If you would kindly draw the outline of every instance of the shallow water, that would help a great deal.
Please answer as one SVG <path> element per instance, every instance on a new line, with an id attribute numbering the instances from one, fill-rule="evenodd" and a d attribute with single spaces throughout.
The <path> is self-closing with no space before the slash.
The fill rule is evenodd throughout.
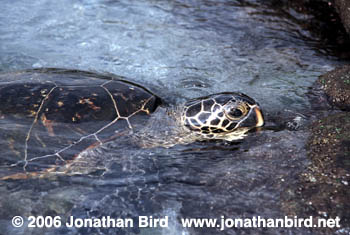
<path id="1" fill-rule="evenodd" d="M 281 14 L 277 7 L 273 9 L 258 1 L 158 1 L 154 0 L 132 1 L 63 0 L 11 1 L 2 1 L 0 16 L 0 71 L 5 72 L 31 68 L 48 67 L 70 68 L 122 75 L 152 90 L 169 103 L 176 104 L 186 99 L 224 91 L 241 91 L 256 99 L 268 114 L 286 110 L 290 113 L 304 112 L 310 108 L 305 92 L 318 76 L 341 62 L 329 55 L 322 54 L 317 38 L 297 24 L 297 19 L 309 17 L 290 10 L 290 14 Z M 218 143 L 196 143 L 186 146 L 178 146 L 168 149 L 163 148 L 141 149 L 117 142 L 97 150 L 109 171 L 102 175 L 86 175 L 48 179 L 5 182 L 0 183 L 0 225 L 7 234 L 42 234 L 44 230 L 16 229 L 11 227 L 10 220 L 13 216 L 46 215 L 74 216 L 82 218 L 96 216 L 135 217 L 139 215 L 170 216 L 168 229 L 130 229 L 122 230 L 90 229 L 47 229 L 45 234 L 83 234 L 87 232 L 111 234 L 117 231 L 121 234 L 216 234 L 215 229 L 184 229 L 179 223 L 179 218 L 186 217 L 218 218 L 222 215 L 229 218 L 254 216 L 281 217 L 285 215 L 279 206 L 280 196 L 287 186 L 295 182 L 295 176 L 305 168 L 307 163 L 303 147 L 307 136 L 305 131 L 284 131 L 279 132 L 267 131 L 252 134 L 244 141 L 232 144 Z M 222 234 L 249 234 L 255 231 L 247 229 L 227 229 Z M 262 231 L 273 234 L 284 233 L 283 229 Z M 295 230 L 288 231 L 297 234 L 304 230 Z"/>

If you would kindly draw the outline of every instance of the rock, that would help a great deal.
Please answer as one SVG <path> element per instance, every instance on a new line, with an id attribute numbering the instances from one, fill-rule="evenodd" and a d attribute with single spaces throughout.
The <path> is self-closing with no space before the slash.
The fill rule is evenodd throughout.
<path id="1" fill-rule="evenodd" d="M 322 119 L 315 123 L 311 127 L 311 135 L 308 144 L 308 154 L 311 159 L 312 163 L 308 171 L 303 174 L 305 190 L 306 196 L 308 191 L 313 206 L 318 212 L 326 211 L 329 217 L 340 216 L 344 224 L 349 224 L 350 218 L 348 211 L 350 210 L 350 201 L 348 200 L 350 196 L 350 190 L 348 185 L 350 181 L 350 114 L 343 112 Z M 319 193 L 312 195 L 315 190 Z"/>
<path id="2" fill-rule="evenodd" d="M 346 65 L 335 69 L 319 77 L 318 82 L 322 85 L 322 89 L 324 90 L 326 94 L 329 98 L 329 101 L 335 105 L 339 108 L 343 110 L 350 111 L 350 65 Z"/>
<path id="3" fill-rule="evenodd" d="M 311 163 L 307 169 L 299 177 L 299 181 L 297 190 L 293 192 L 293 198 L 286 199 L 282 206 L 287 213 L 292 214 L 313 215 L 320 218 L 335 218 L 339 215 L 342 228 L 346 228 L 346 231 L 350 231 L 350 200 L 350 190 L 349 186 L 350 180 L 350 116 L 348 112 L 340 112 L 317 121 L 312 124 L 310 129 L 311 133 L 307 145 L 308 153 Z M 334 232 L 329 231 L 325 234 L 334 234 Z"/>
<path id="4" fill-rule="evenodd" d="M 336 9 L 339 14 L 345 28 L 349 35 L 350 35 L 350 1 L 348 0 L 334 0 L 335 5 Z"/>
<path id="5" fill-rule="evenodd" d="M 285 12 L 288 12 L 292 17 L 296 16 L 295 12 L 302 15 L 303 17 L 299 16 L 296 20 L 302 25 L 303 29 L 307 30 L 313 35 L 320 39 L 317 47 L 322 48 L 329 48 L 326 53 L 329 55 L 334 55 L 339 58 L 347 59 L 350 58 L 350 34 L 346 30 L 342 19 L 335 6 L 334 0 L 274 0 L 273 4 L 277 4 L 283 8 Z M 349 0 L 342 0 L 345 1 Z"/>
<path id="6" fill-rule="evenodd" d="M 308 155 L 312 162 L 315 169 L 314 174 L 318 181 L 324 183 L 333 183 L 339 186 L 343 185 L 343 182 L 350 181 L 350 115 L 346 112 L 341 112 L 316 121 L 311 126 L 311 135 L 308 141 Z M 322 174 L 317 175 L 317 172 Z"/>

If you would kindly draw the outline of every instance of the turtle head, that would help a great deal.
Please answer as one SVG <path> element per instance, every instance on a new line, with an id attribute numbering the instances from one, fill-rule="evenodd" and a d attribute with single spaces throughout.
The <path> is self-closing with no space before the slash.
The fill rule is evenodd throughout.
<path id="1" fill-rule="evenodd" d="M 231 92 L 224 92 L 190 100 L 185 103 L 182 119 L 184 125 L 191 130 L 201 134 L 204 138 L 213 139 L 225 139 L 230 140 L 242 138 L 247 131 L 255 127 L 259 127 L 264 125 L 264 121 L 261 109 L 257 102 L 256 102 L 251 98 L 241 93 Z"/>

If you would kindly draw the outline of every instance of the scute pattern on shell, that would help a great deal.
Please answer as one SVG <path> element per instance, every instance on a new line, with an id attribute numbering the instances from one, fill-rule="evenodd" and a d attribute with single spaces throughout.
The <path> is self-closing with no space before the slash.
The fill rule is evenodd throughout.
<path id="1" fill-rule="evenodd" d="M 17 175 L 23 175 L 33 172 L 51 171 L 55 168 L 69 163 L 79 155 L 85 149 L 97 146 L 128 131 L 132 130 L 135 125 L 144 123 L 148 117 L 157 107 L 160 103 L 160 99 L 149 91 L 138 85 L 124 80 L 120 77 L 105 76 L 83 71 L 58 69 L 41 69 L 0 75 L 0 146 L 4 151 L 6 157 L 0 159 L 0 178 Z"/>

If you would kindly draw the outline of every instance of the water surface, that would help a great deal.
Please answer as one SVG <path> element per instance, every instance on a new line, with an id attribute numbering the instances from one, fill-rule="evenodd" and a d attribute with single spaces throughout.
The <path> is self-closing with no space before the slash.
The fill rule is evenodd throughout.
<path id="1" fill-rule="evenodd" d="M 224 91 L 241 91 L 256 99 L 268 114 L 286 110 L 290 113 L 304 112 L 310 105 L 305 93 L 318 76 L 341 62 L 329 55 L 323 54 L 317 38 L 311 32 L 303 30 L 298 19 L 306 19 L 310 16 L 300 14 L 291 9 L 288 14 L 282 14 L 278 7 L 274 8 L 261 1 L 162 1 L 150 0 L 136 1 L 88 0 L 72 1 L 68 0 L 56 1 L 43 0 L 31 1 L 18 0 L 14 1 L 4 0 L 1 5 L 0 20 L 0 71 L 5 72 L 31 68 L 49 67 L 70 68 L 121 75 L 150 89 L 171 105 L 175 105 L 186 99 Z M 184 229 L 179 223 L 179 217 L 198 217 L 219 218 L 223 215 L 230 218 L 255 216 L 281 217 L 285 215 L 279 206 L 281 193 L 291 184 L 295 182 L 295 178 L 307 165 L 304 146 L 307 136 L 303 131 L 286 131 L 253 133 L 250 137 L 240 143 L 196 143 L 186 146 L 176 146 L 170 149 L 162 148 L 143 149 L 115 143 L 98 150 L 105 166 L 109 169 L 108 173 L 66 177 L 1 182 L 0 224 L 8 234 L 41 234 L 44 230 L 14 229 L 9 222 L 13 216 L 46 215 L 72 215 L 82 218 L 106 216 L 135 218 L 139 215 L 168 216 L 171 224 L 168 229 L 135 229 L 117 230 L 95 229 L 46 229 L 47 234 L 83 234 L 90 232 L 97 234 L 155 234 L 216 234 L 215 229 Z M 222 234 L 253 233 L 257 230 L 241 229 L 227 229 Z M 270 234 L 283 234 L 286 230 L 260 230 Z M 289 234 L 299 234 L 302 230 L 294 229 Z"/>

